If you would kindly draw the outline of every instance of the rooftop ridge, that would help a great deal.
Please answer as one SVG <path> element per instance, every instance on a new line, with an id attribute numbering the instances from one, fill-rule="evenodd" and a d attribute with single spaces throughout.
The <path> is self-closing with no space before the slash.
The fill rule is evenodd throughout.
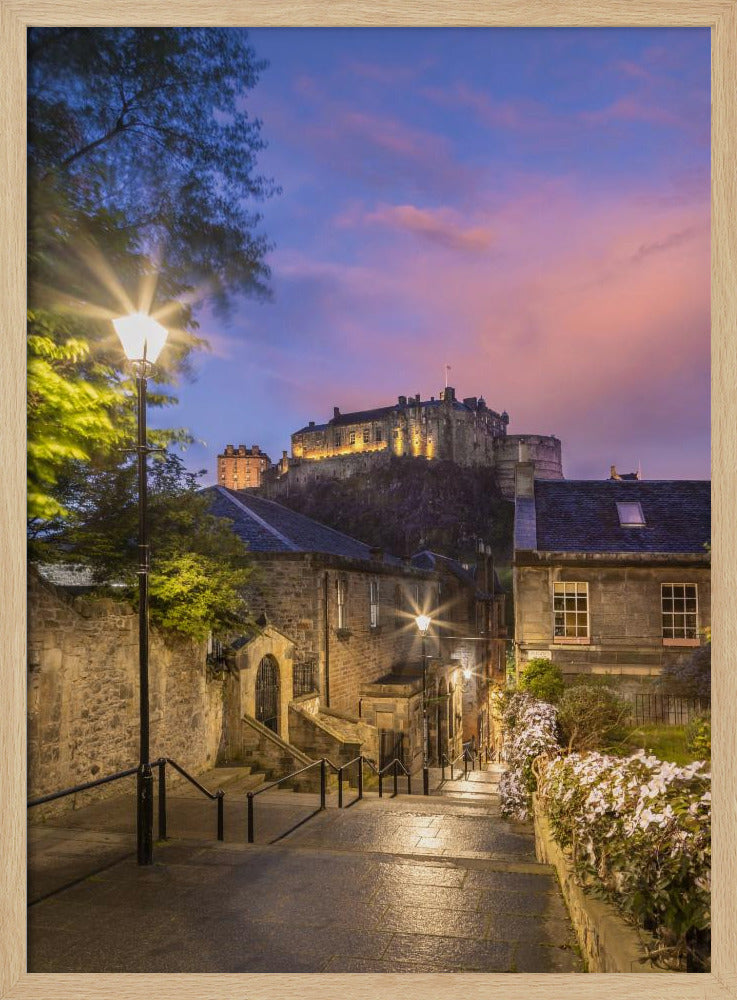
<path id="1" fill-rule="evenodd" d="M 265 520 L 258 515 L 236 497 L 227 489 L 217 484 L 215 488 L 221 495 L 226 497 L 233 505 L 238 507 L 242 511 L 285 545 L 292 551 L 300 551 L 299 547 Z"/>

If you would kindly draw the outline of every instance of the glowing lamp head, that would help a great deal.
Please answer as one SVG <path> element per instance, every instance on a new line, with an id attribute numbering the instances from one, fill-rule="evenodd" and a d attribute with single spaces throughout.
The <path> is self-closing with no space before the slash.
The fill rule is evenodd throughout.
<path id="1" fill-rule="evenodd" d="M 148 314 L 136 313 L 113 320 L 113 325 L 122 344 L 125 354 L 129 361 L 155 363 L 165 344 L 168 334 L 166 329 Z"/>
<path id="2" fill-rule="evenodd" d="M 465 680 L 469 680 L 471 677 L 472 672 L 471 669 L 467 667 L 463 669 L 462 673 Z"/>
<path id="3" fill-rule="evenodd" d="M 429 627 L 431 623 L 431 618 L 426 615 L 418 615 L 415 619 L 418 628 L 423 635 L 427 632 Z"/>

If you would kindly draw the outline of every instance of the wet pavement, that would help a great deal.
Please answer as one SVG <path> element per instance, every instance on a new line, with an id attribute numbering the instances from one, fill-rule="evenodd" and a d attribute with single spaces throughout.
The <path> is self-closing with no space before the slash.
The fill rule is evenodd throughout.
<path id="1" fill-rule="evenodd" d="M 181 800 L 178 831 L 189 838 L 156 845 L 154 866 L 139 869 L 133 856 L 132 813 L 124 802 L 102 803 L 113 826 L 127 823 L 132 829 L 83 829 L 83 822 L 100 824 L 101 816 L 79 809 L 77 830 L 57 825 L 31 828 L 30 881 L 38 901 L 29 907 L 29 972 L 566 972 L 581 971 L 573 934 L 552 869 L 535 861 L 531 827 L 501 821 L 489 779 L 478 784 L 454 782 L 450 796 L 371 796 L 340 811 L 332 805 L 276 843 L 243 844 L 243 826 L 226 820 L 226 844 L 195 839 L 201 818 L 186 820 L 192 800 Z M 309 816 L 315 797 L 277 791 L 257 797 L 257 827 L 264 838 L 301 812 Z M 85 856 L 96 873 L 82 877 Z"/>

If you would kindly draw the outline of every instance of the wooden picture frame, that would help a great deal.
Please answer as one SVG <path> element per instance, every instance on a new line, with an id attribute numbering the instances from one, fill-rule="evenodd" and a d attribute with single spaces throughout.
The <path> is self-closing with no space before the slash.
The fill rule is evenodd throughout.
<path id="1" fill-rule="evenodd" d="M 409 1000 L 453 991 L 467 999 L 491 997 L 617 997 L 683 1000 L 737 996 L 737 767 L 737 556 L 734 501 L 737 494 L 737 114 L 737 0 L 632 0 L 573 2 L 446 0 L 372 0 L 359 6 L 342 0 L 306 0 L 293 6 L 276 0 L 253 0 L 249 2 L 186 0 L 175 9 L 160 2 L 108 4 L 95 0 L 0 0 L 0 71 L 2 194 L 0 282 L 0 384 L 2 496 L 0 522 L 4 589 L 0 603 L 3 684 L 0 713 L 0 998 L 154 998 L 158 1000 L 227 997 L 231 1000 L 289 997 L 353 1000 L 401 995 Z M 561 976 L 557 975 L 319 975 L 59 975 L 26 973 L 25 671 L 24 393 L 25 189 L 25 38 L 28 25 L 172 24 L 260 26 L 489 26 L 706 27 L 712 30 L 712 310 L 713 594 L 714 707 L 713 822 L 714 849 L 712 973 L 698 974 Z"/>

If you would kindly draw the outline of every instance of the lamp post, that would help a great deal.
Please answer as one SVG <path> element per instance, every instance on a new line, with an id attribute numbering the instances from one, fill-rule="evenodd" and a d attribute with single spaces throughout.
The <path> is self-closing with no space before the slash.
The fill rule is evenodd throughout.
<path id="1" fill-rule="evenodd" d="M 427 689 L 426 684 L 427 674 L 426 636 L 432 619 L 426 615 L 422 614 L 417 616 L 415 620 L 421 635 L 422 645 L 422 700 L 423 722 L 422 757 L 423 775 L 423 794 L 429 795 L 429 769 L 428 765 L 429 753 L 428 726 L 427 701 Z"/>
<path id="2" fill-rule="evenodd" d="M 150 763 L 148 658 L 149 650 L 148 617 L 148 582 L 149 558 L 147 504 L 147 455 L 150 450 L 147 445 L 146 414 L 147 378 L 165 343 L 167 335 L 166 329 L 150 316 L 138 313 L 113 320 L 113 325 L 135 373 L 137 389 L 137 426 L 138 503 L 139 525 L 138 539 L 139 561 L 138 573 L 139 585 L 139 718 L 140 746 L 137 785 L 137 859 L 139 865 L 150 865 L 153 861 L 153 776 Z"/>

